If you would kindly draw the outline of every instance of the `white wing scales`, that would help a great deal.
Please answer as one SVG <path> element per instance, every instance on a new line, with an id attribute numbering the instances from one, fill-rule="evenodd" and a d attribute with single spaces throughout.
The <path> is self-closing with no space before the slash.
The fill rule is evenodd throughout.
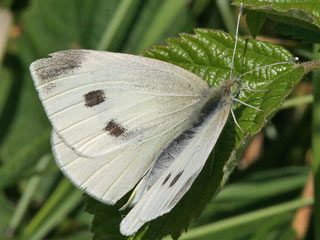
<path id="1" fill-rule="evenodd" d="M 193 182 L 200 172 L 204 165 L 222 130 L 228 117 L 231 105 L 231 98 L 227 95 L 222 95 L 222 99 L 217 99 L 219 104 L 206 119 L 201 126 L 194 128 L 194 136 L 183 144 L 182 151 L 173 156 L 174 160 L 170 167 L 166 169 L 147 192 L 143 195 L 141 199 L 128 214 L 121 223 L 120 228 L 122 234 L 126 235 L 130 235 L 137 231 L 143 224 L 160 216 L 170 211 L 190 188 Z"/>
<path id="2" fill-rule="evenodd" d="M 170 140 L 174 138 L 183 131 L 184 125 L 180 125 L 162 134 L 147 141 L 137 144 L 132 144 L 121 147 L 105 155 L 98 157 L 91 157 L 89 158 L 79 155 L 65 144 L 63 140 L 53 131 L 52 138 L 52 148 L 57 163 L 60 168 L 72 181 L 76 186 L 82 189 L 95 198 L 101 201 L 109 204 L 113 204 L 134 187 L 150 167 L 161 150 L 167 145 Z"/>
<path id="3" fill-rule="evenodd" d="M 149 167 L 154 157 L 157 145 L 154 141 L 151 141 L 142 147 L 139 148 L 134 145 L 121 149 L 115 151 L 105 156 L 94 158 L 87 158 L 79 156 L 66 145 L 64 143 L 55 133 L 53 133 L 52 142 L 53 151 L 58 165 L 65 174 L 72 180 L 75 185 L 84 190 L 90 195 L 97 199 L 109 204 L 113 204 L 131 189 L 132 189 Z"/>
<path id="4" fill-rule="evenodd" d="M 195 75 L 177 66 L 157 60 L 132 55 L 86 50 L 72 50 L 53 53 L 51 58 L 38 60 L 30 66 L 35 85 L 53 128 L 52 139 L 52 148 L 58 165 L 74 184 L 95 198 L 112 205 L 129 191 L 145 176 L 138 186 L 139 195 L 135 201 L 140 200 L 121 223 L 121 231 L 125 236 L 136 232 L 144 223 L 170 211 L 188 190 L 200 172 L 226 122 L 231 104 L 230 96 L 221 90 L 224 86 L 212 91 L 208 84 Z M 201 122 L 201 126 L 195 126 L 203 107 L 211 97 L 217 104 Z M 190 126 L 193 131 L 192 137 L 188 136 L 181 143 L 175 139 L 185 135 Z M 166 159 L 162 156 L 167 154 Z"/>
<path id="5" fill-rule="evenodd" d="M 134 187 L 150 167 L 160 151 L 174 138 L 182 132 L 190 123 L 190 117 L 195 108 L 200 104 L 203 92 L 209 90 L 209 85 L 193 74 L 171 64 L 143 57 L 116 53 L 82 50 L 72 50 L 53 53 L 51 58 L 38 60 L 31 65 L 30 69 L 41 100 L 54 129 L 52 136 L 52 147 L 57 163 L 62 170 L 73 182 L 77 186 L 84 190 L 90 195 L 106 203 L 113 204 Z"/>
<path id="6" fill-rule="evenodd" d="M 105 154 L 131 142 L 142 141 L 165 131 L 169 120 L 174 126 L 193 112 L 193 106 L 199 102 L 202 92 L 209 88 L 208 84 L 193 74 L 177 66 L 156 60 L 137 56 L 123 54 L 84 50 L 71 50 L 54 53 L 51 58 L 38 60 L 31 65 L 30 69 L 42 102 L 55 131 L 69 147 L 74 149 L 78 154 L 88 157 L 97 157 Z M 105 131 L 109 123 L 114 127 L 113 132 Z"/>

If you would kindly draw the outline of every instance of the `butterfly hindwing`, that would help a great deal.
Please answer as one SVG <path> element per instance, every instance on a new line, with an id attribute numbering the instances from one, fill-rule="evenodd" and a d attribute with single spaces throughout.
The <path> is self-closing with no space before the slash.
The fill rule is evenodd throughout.
<path id="1" fill-rule="evenodd" d="M 178 202 L 189 189 L 203 167 L 223 128 L 229 115 L 231 104 L 231 99 L 229 95 L 222 92 L 220 87 L 215 90 L 218 94 L 213 94 L 213 98 L 207 102 L 208 108 L 204 107 L 200 113 L 198 120 L 194 123 L 192 128 L 185 131 L 169 145 L 167 147 L 164 152 L 173 158 L 171 165 L 163 169 L 159 169 L 156 171 L 162 171 L 160 175 L 150 189 L 146 190 L 142 197 L 124 219 L 121 223 L 120 229 L 123 235 L 130 235 L 137 231 L 144 223 L 156 218 L 170 211 Z M 206 116 L 200 116 L 204 112 Z M 159 162 L 158 166 L 162 166 L 161 162 Z M 161 158 L 156 161 L 162 160 Z"/>
<path id="2" fill-rule="evenodd" d="M 109 204 L 113 204 L 134 187 L 148 169 L 158 153 L 161 149 L 162 145 L 167 141 L 165 136 L 151 140 L 140 145 L 131 145 L 123 147 L 103 156 L 87 158 L 79 155 L 73 151 L 60 139 L 58 135 L 53 132 L 51 142 L 54 155 L 58 166 L 71 181 L 78 187 L 93 197 L 101 201 Z"/>

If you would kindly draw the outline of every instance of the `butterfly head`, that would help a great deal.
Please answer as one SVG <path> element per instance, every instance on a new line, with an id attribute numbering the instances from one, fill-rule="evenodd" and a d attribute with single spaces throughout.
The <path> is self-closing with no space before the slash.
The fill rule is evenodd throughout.
<path id="1" fill-rule="evenodd" d="M 233 76 L 230 80 L 226 80 L 224 83 L 224 85 L 227 91 L 230 96 L 238 96 L 240 92 L 241 88 L 241 84 L 242 82 L 240 77 Z"/>

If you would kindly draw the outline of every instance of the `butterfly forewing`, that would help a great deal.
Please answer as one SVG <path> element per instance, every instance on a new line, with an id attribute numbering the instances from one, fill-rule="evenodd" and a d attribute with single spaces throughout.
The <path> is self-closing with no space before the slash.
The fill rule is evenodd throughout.
<path id="1" fill-rule="evenodd" d="M 171 64 L 147 58 L 125 54 L 83 50 L 70 50 L 52 54 L 50 58 L 38 60 L 31 65 L 30 69 L 37 89 L 48 116 L 53 126 L 52 147 L 58 165 L 74 184 L 82 189 L 92 196 L 106 203 L 114 203 L 135 186 L 151 166 L 159 154 L 170 142 L 190 126 L 193 114 L 203 103 L 204 93 L 210 89 L 207 83 L 191 73 Z"/>
<path id="2" fill-rule="evenodd" d="M 193 111 L 201 100 L 202 93 L 209 88 L 208 84 L 193 74 L 179 67 L 160 61 L 142 57 L 117 53 L 83 50 L 72 50 L 54 53 L 51 58 L 38 60 L 31 65 L 30 69 L 37 89 L 48 116 L 56 133 L 64 142 L 68 146 L 81 156 L 88 157 L 98 157 L 130 144 L 147 141 L 153 138 L 159 137 L 179 125 L 184 125 Z"/>

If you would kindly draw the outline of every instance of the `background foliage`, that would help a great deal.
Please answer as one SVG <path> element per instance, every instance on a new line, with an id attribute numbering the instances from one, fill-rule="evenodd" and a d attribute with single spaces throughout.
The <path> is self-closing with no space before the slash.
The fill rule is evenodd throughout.
<path id="1" fill-rule="evenodd" d="M 224 0 L 174 0 L 107 0 L 31 0 L 27 1 L 2 0 L 0 7 L 11 13 L 12 22 L 5 49 L 0 49 L 2 57 L 0 70 L 0 236 L 9 239 L 126 239 L 119 234 L 117 226 L 122 217 L 115 207 L 104 206 L 86 197 L 87 208 L 85 213 L 82 192 L 76 189 L 62 175 L 56 166 L 50 152 L 49 137 L 51 128 L 36 94 L 28 69 L 31 62 L 52 52 L 72 48 L 83 48 L 142 54 L 145 49 L 149 48 L 145 55 L 172 62 L 194 72 L 215 85 L 225 77 L 226 73 L 219 71 L 226 63 L 232 49 L 233 38 L 221 32 L 221 38 L 203 45 L 203 39 L 198 42 L 187 34 L 168 41 L 169 47 L 151 47 L 156 44 L 165 44 L 164 38 L 177 37 L 179 33 L 194 33 L 193 28 L 221 29 L 234 34 L 237 9 Z M 300 215 L 296 210 L 303 206 L 310 206 L 312 198 L 301 197 L 303 188 L 308 185 L 308 175 L 311 170 L 320 184 L 319 167 L 320 126 L 319 109 L 319 76 L 308 74 L 295 88 L 289 99 L 271 121 L 252 141 L 223 191 L 209 204 L 212 195 L 218 186 L 207 185 L 201 205 L 193 209 L 191 204 L 197 201 L 202 188 L 194 187 L 193 201 L 184 200 L 187 211 L 177 209 L 171 216 L 165 216 L 134 237 L 136 239 L 157 239 L 170 232 L 176 238 L 186 226 L 190 225 L 189 231 L 180 239 L 291 239 L 303 232 L 307 239 L 320 239 L 319 230 L 315 226 L 320 226 L 320 212 L 316 203 L 313 215 Z M 234 1 L 236 3 L 244 2 L 248 26 L 242 18 L 240 30 L 242 37 L 251 34 L 259 39 L 283 46 L 302 61 L 319 60 L 320 26 L 320 5 L 317 0 L 309 1 L 310 5 L 292 2 L 263 4 L 256 0 Z M 269 60 L 276 61 L 290 58 L 290 53 L 269 44 L 269 51 L 251 39 L 253 47 L 251 59 L 256 66 L 267 64 L 267 59 L 256 54 L 263 50 L 270 53 Z M 317 69 L 317 64 L 308 63 L 297 69 L 291 66 L 288 70 L 292 77 L 285 77 L 285 82 L 291 81 L 290 86 L 296 84 L 307 71 Z M 266 106 L 258 105 L 264 109 L 271 108 L 263 117 L 270 118 L 279 107 L 282 100 L 289 92 L 290 88 L 285 87 L 276 94 L 278 102 Z M 204 53 L 213 55 L 208 46 L 215 46 L 227 55 L 210 58 L 218 61 L 208 63 L 199 50 L 206 47 Z M 254 113 L 250 112 L 243 115 L 257 117 L 258 124 L 245 127 L 254 135 L 264 123 Z M 250 96 L 240 96 L 250 102 L 264 97 Z M 315 201 L 319 203 L 319 185 L 315 184 Z M 233 127 L 227 126 L 233 135 L 243 137 Z M 266 80 L 262 74 L 253 79 L 253 83 Z M 267 87 L 276 91 L 281 85 L 281 80 L 274 86 Z M 203 176 L 195 186 L 206 184 Z M 189 219 L 191 215 L 195 217 L 201 216 L 196 222 Z M 198 35 L 211 34 L 198 29 Z M 197 43 L 199 49 L 189 45 L 192 41 Z M 90 230 L 93 217 L 90 213 L 95 213 L 91 234 Z M 185 58 L 186 53 L 191 53 L 192 59 Z M 224 134 L 221 142 L 230 136 Z M 272 79 L 277 79 L 277 71 Z M 195 64 L 202 66 L 196 69 Z M 188 216 L 181 218 L 182 213 Z M 208 206 L 203 213 L 204 206 Z"/>

